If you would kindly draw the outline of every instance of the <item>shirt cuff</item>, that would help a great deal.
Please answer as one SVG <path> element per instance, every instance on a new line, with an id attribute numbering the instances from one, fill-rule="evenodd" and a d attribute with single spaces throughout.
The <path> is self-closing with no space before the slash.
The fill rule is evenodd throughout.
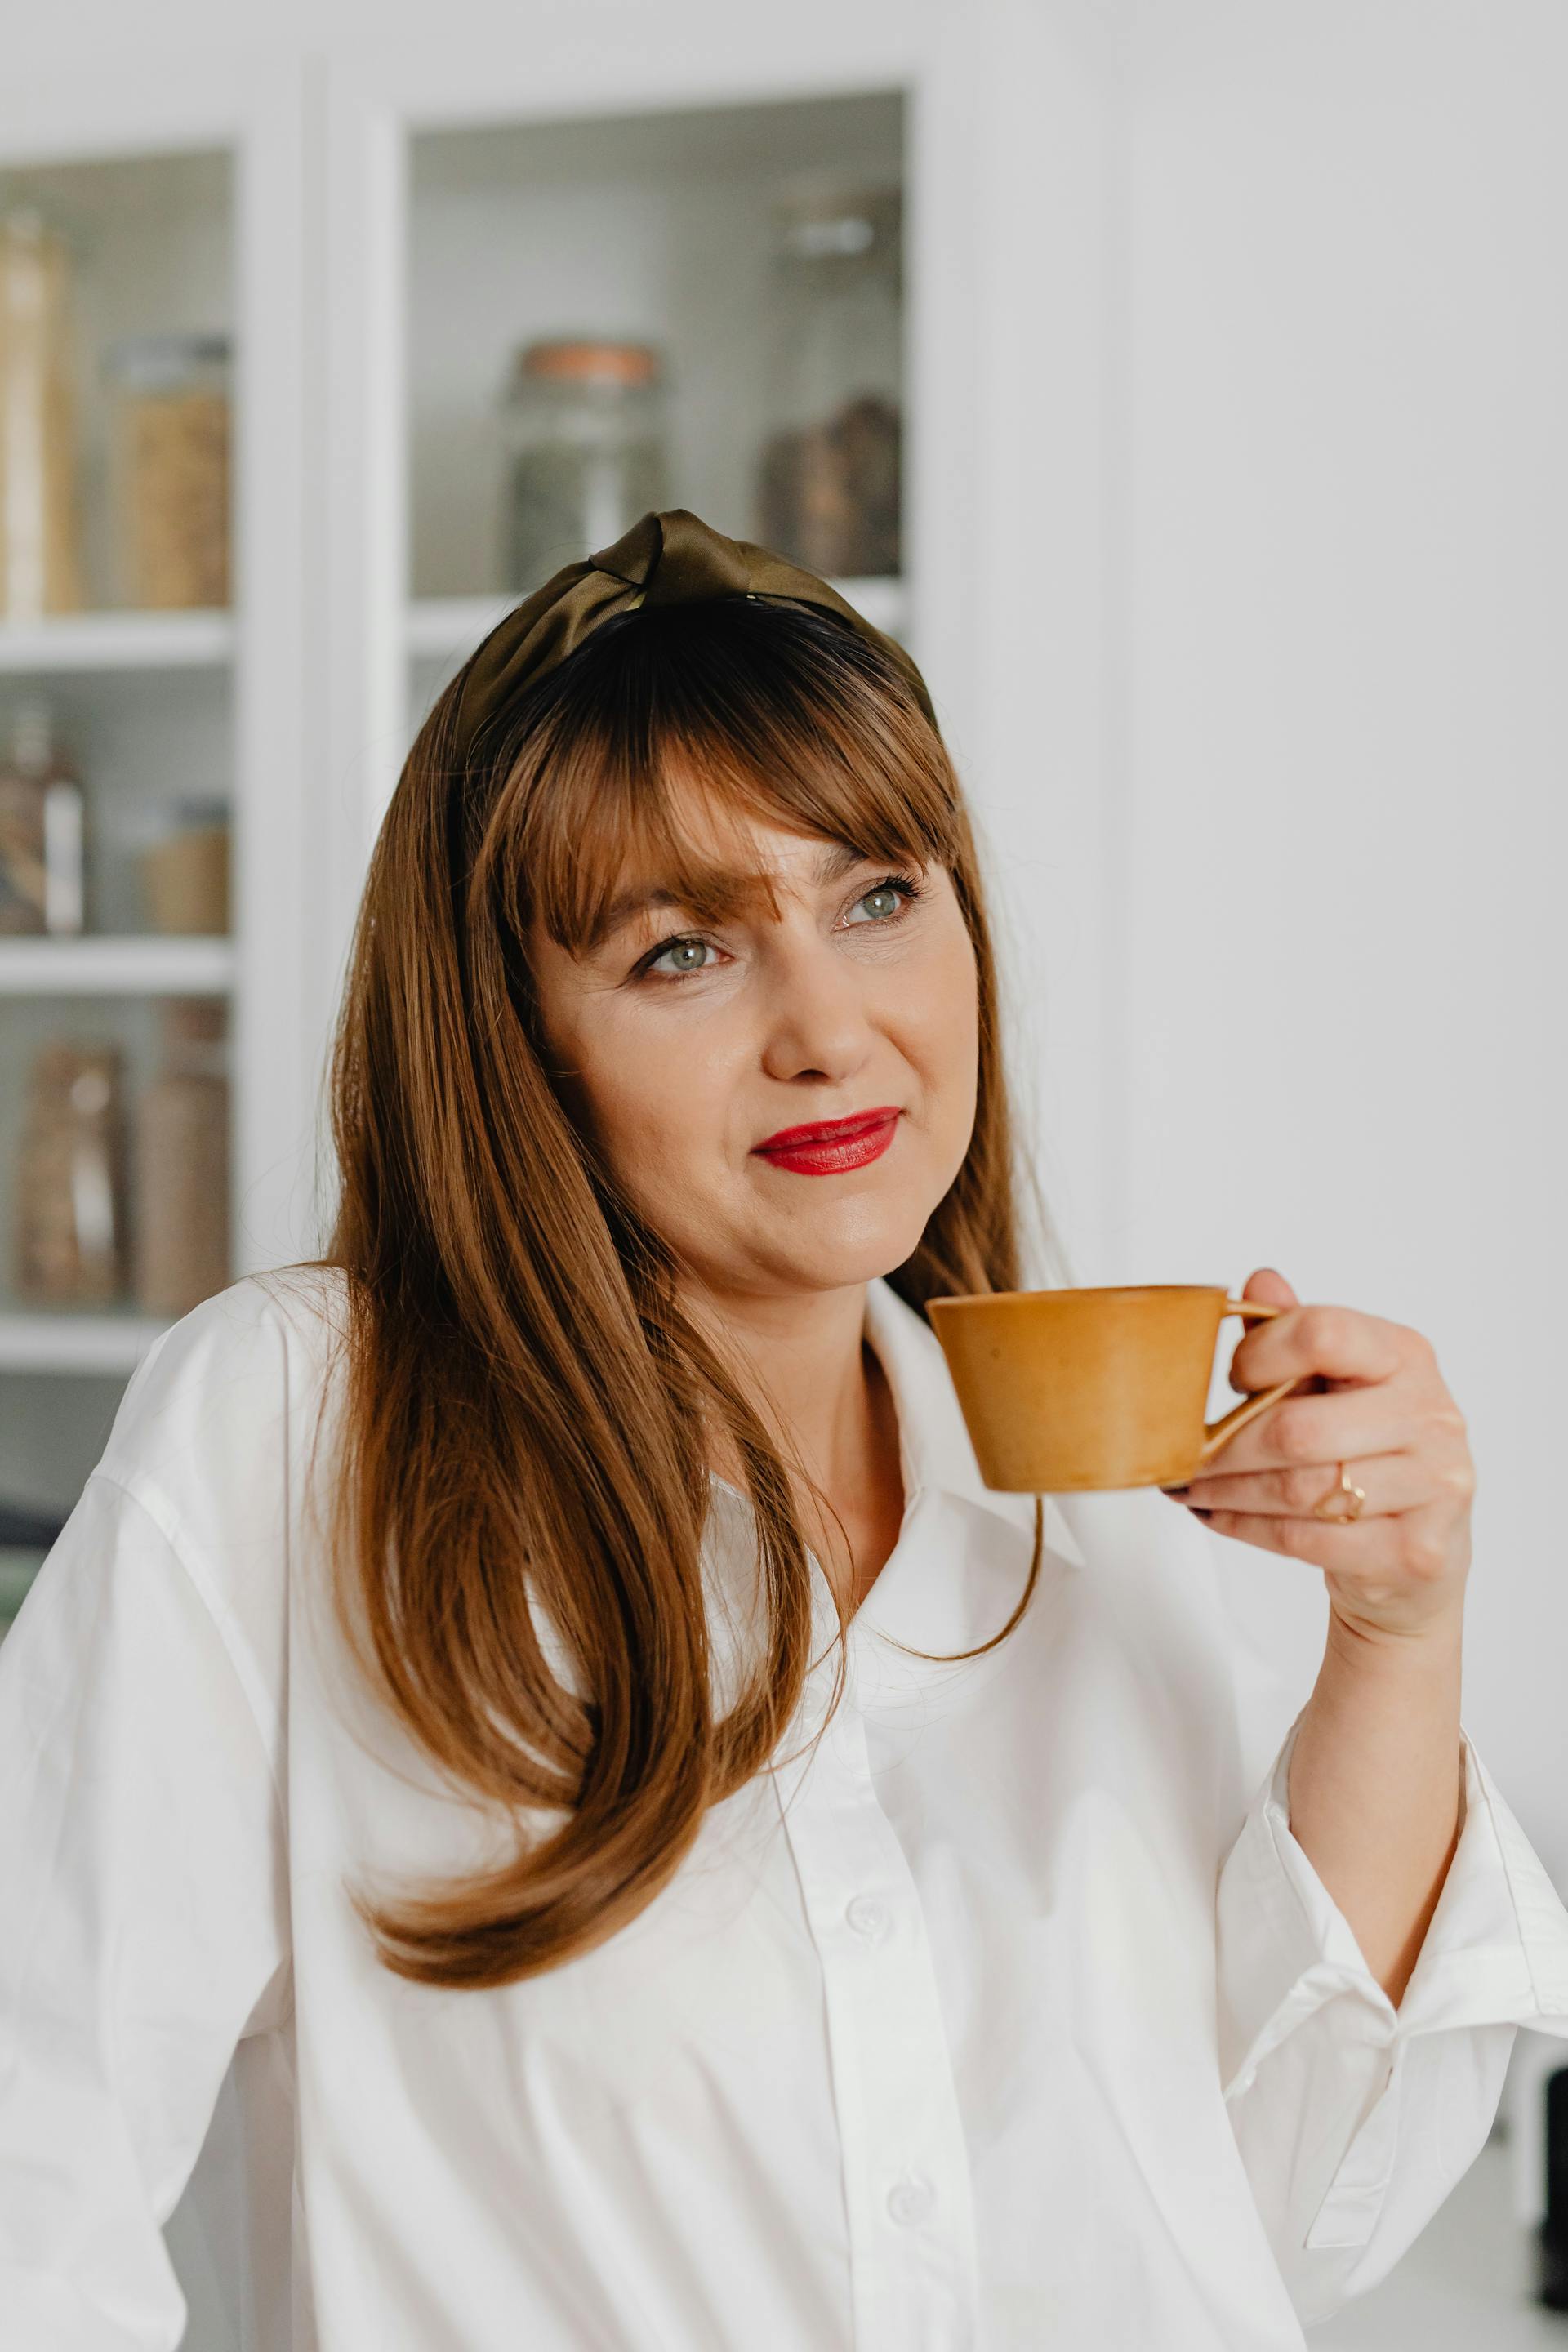
<path id="1" fill-rule="evenodd" d="M 1413 1972 L 1396 2011 L 1364 1960 L 1352 1931 L 1289 1827 L 1288 1769 L 1301 1720 L 1298 1716 L 1219 1874 L 1218 1901 L 1223 1977 L 1219 2052 L 1225 2098 L 1229 2102 L 1248 2089 L 1262 2060 L 1304 2021 L 1334 1998 L 1349 1993 L 1363 2011 L 1357 2039 L 1388 2048 L 1418 2035 L 1476 2024 L 1510 2023 L 1568 2034 L 1568 1910 L 1461 1727 L 1465 1809 L 1458 1844 Z"/>

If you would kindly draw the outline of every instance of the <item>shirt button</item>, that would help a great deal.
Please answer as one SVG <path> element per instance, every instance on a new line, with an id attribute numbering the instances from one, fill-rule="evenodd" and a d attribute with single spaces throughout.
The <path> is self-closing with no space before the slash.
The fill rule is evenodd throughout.
<path id="1" fill-rule="evenodd" d="M 928 2183 L 914 2175 L 893 2185 L 887 2197 L 887 2209 L 892 2220 L 901 2226 L 917 2226 L 928 2216 L 933 2201 L 933 2193 Z"/>
<path id="2" fill-rule="evenodd" d="M 887 1930 L 888 1916 L 882 1905 L 870 1896 L 858 1895 L 847 1906 L 846 1916 L 847 1923 L 854 1933 L 868 1940 L 879 1939 Z"/>

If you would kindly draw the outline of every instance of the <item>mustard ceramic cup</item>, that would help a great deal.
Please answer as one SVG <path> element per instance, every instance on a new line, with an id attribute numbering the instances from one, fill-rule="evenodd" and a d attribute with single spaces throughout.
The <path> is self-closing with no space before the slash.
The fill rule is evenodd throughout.
<path id="1" fill-rule="evenodd" d="M 934 1297 L 926 1309 L 945 1357 L 985 1485 L 997 1490 L 1044 1493 L 1175 1485 L 1195 1475 L 1236 1433 L 1301 1383 L 1296 1378 L 1253 1393 L 1211 1424 L 1204 1417 L 1220 1325 L 1226 1314 L 1264 1320 L 1286 1309 L 1229 1296 L 1222 1286 L 1151 1285 Z"/>

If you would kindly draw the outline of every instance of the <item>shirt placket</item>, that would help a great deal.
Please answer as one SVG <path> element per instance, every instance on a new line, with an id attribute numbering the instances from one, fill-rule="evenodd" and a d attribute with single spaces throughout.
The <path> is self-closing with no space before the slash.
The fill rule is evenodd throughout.
<path id="1" fill-rule="evenodd" d="M 779 1770 L 774 1780 L 824 1981 L 831 2074 L 841 2143 L 851 2258 L 855 2352 L 974 2352 L 978 2343 L 976 2262 L 969 2169 L 946 2028 L 920 1896 L 901 1845 L 875 1793 L 865 1730 L 849 1687 L 816 1750 Z"/>

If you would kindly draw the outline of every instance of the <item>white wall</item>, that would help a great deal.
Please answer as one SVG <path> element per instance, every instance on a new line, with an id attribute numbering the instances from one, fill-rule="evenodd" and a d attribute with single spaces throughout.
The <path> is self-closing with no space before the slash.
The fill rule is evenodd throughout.
<path id="1" fill-rule="evenodd" d="M 1110 199 L 1107 770 L 1114 1054 L 1101 1280 L 1229 1280 L 1272 1263 L 1308 1297 L 1346 1302 L 1425 1330 L 1468 1422 L 1480 1477 L 1467 1628 L 1464 1720 L 1548 1866 L 1567 1885 L 1568 1559 L 1561 1471 L 1568 1417 L 1568 1248 L 1563 1223 L 1568 715 L 1568 10 L 1548 0 L 1140 0 L 1126 16 Z M 1325 1607 L 1319 1572 L 1221 1541 L 1248 1618 L 1306 1696 L 1317 1666 Z"/>

